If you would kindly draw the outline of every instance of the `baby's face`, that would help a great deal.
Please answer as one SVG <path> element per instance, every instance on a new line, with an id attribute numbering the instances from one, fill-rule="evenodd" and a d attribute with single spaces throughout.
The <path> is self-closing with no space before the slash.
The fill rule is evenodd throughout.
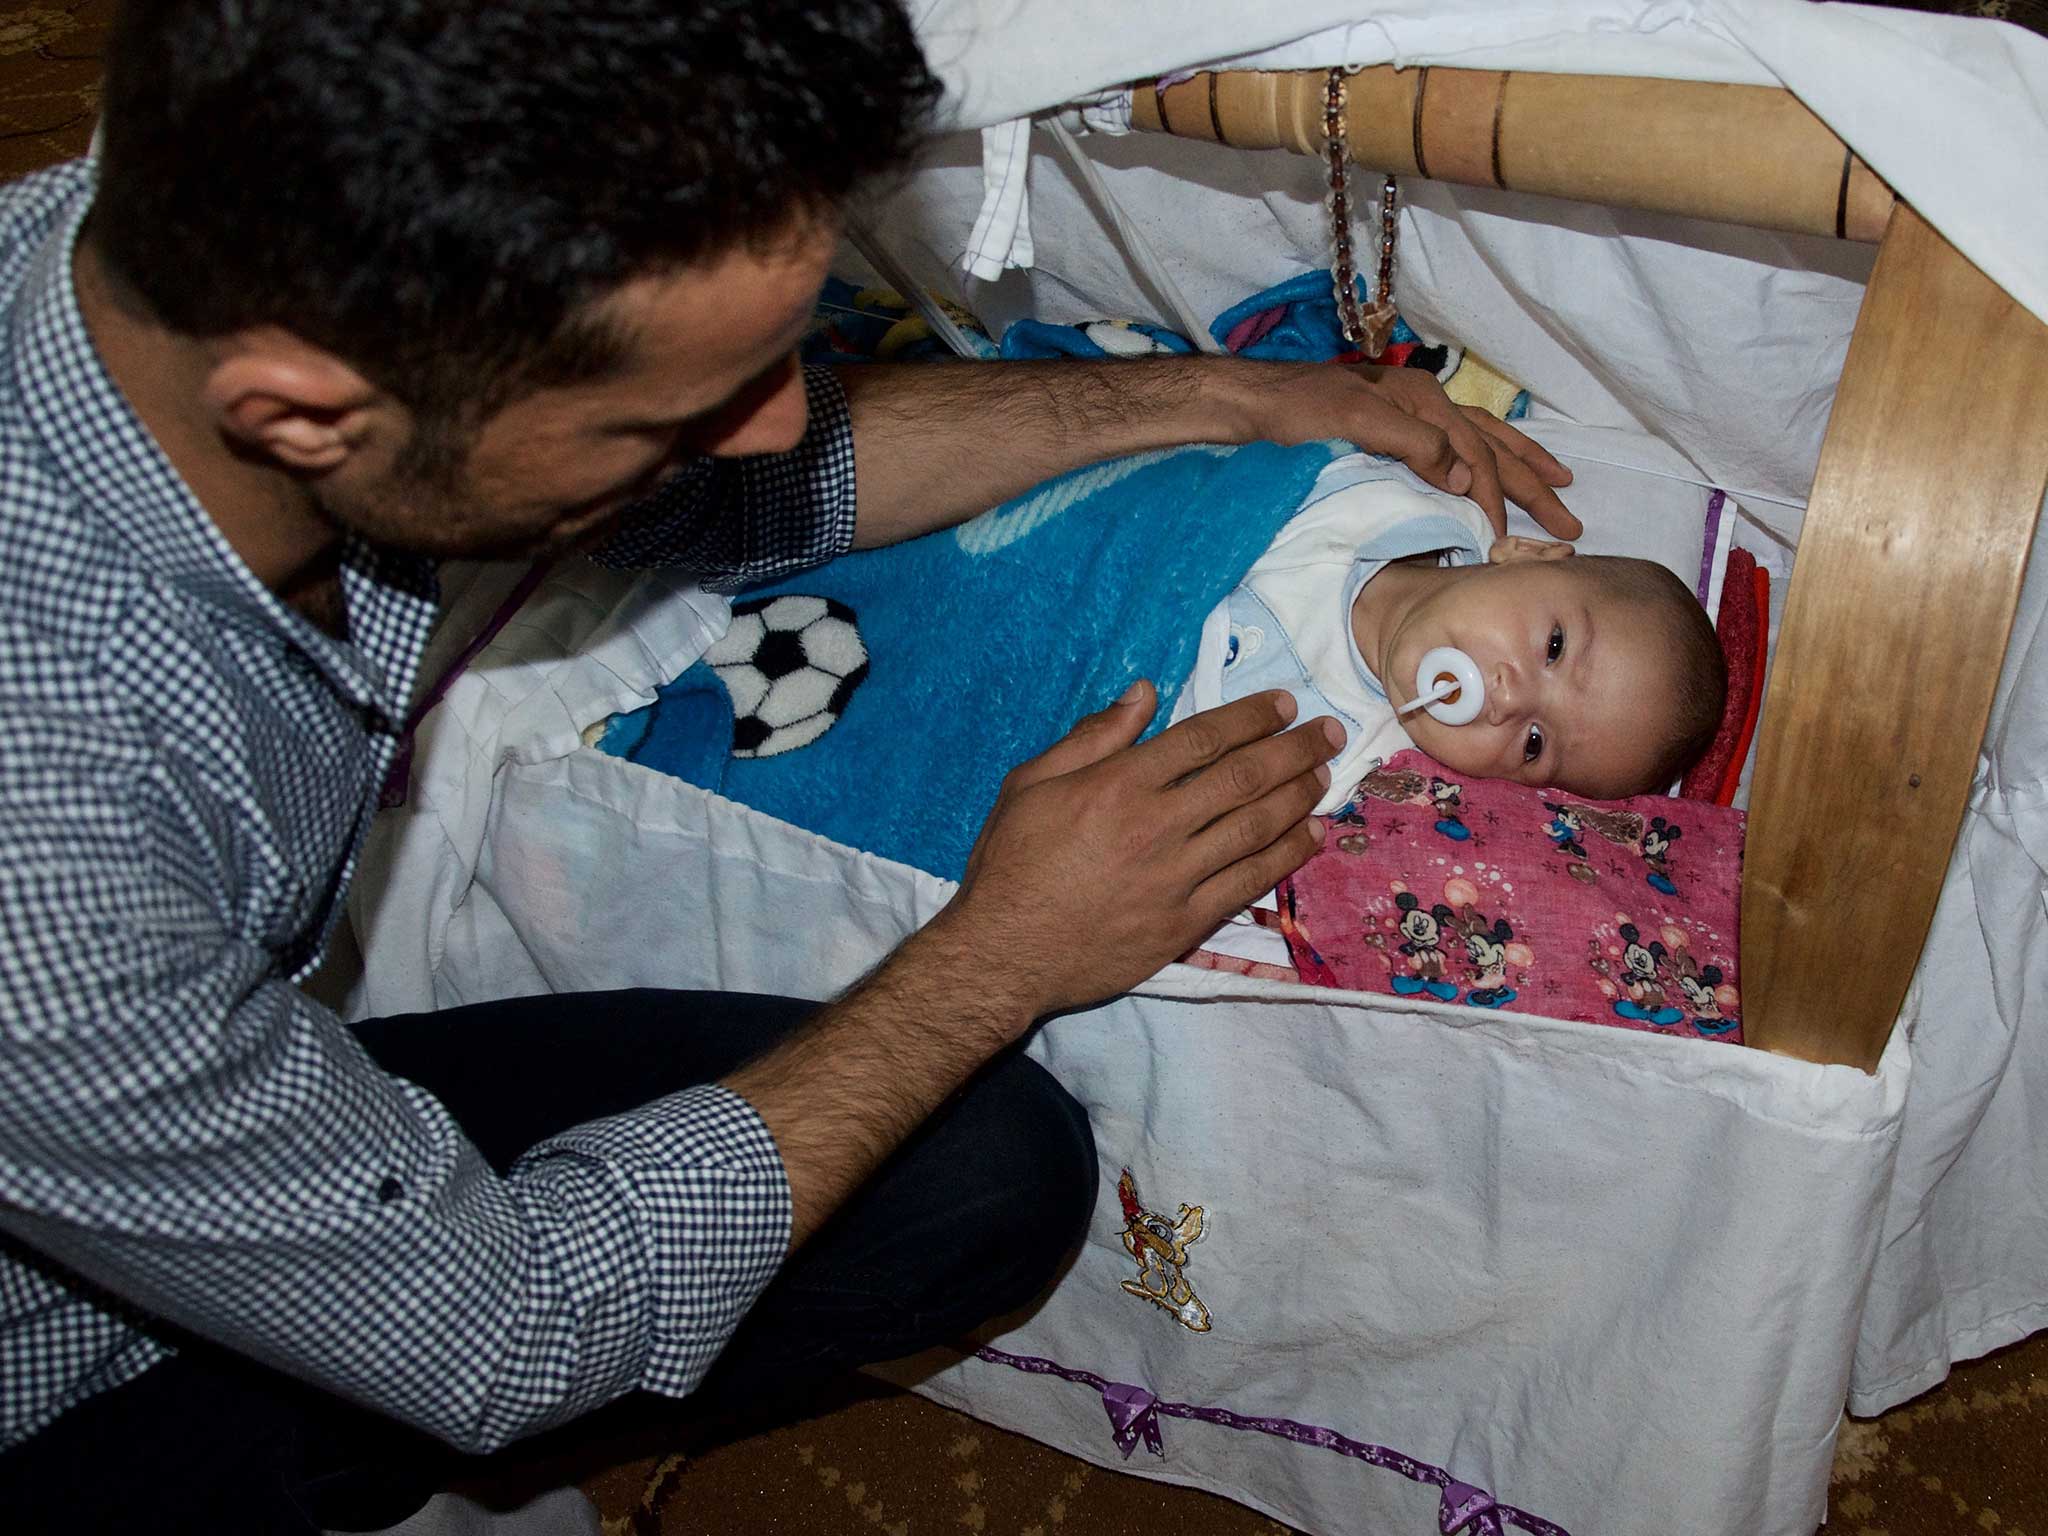
<path id="1" fill-rule="evenodd" d="M 1393 640 L 1385 685 L 1397 708 L 1415 697 L 1416 669 L 1424 652 L 1435 645 L 1455 645 L 1477 663 L 1487 689 L 1480 717 L 1463 727 L 1446 726 L 1421 709 L 1403 719 L 1418 748 L 1459 773 L 1557 787 L 1595 798 L 1614 798 L 1653 790 L 1668 670 L 1662 633 L 1648 605 L 1614 595 L 1573 559 L 1534 559 L 1474 568 L 1415 605 Z"/>

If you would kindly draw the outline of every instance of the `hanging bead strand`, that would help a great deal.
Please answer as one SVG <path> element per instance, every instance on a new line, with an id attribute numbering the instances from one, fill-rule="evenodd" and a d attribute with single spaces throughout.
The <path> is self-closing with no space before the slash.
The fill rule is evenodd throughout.
<path id="1" fill-rule="evenodd" d="M 1355 350 L 1362 350 L 1366 327 L 1358 300 L 1352 243 L 1348 164 L 1347 94 L 1343 69 L 1332 68 L 1327 75 L 1324 128 L 1328 170 L 1326 202 L 1331 229 L 1333 293 L 1339 328 L 1346 343 Z"/>
<path id="2" fill-rule="evenodd" d="M 1325 201 L 1331 226 L 1333 294 L 1340 331 L 1348 345 L 1368 358 L 1378 356 L 1386 346 L 1395 320 L 1393 277 L 1397 191 L 1393 176 L 1385 177 L 1382 188 L 1377 280 L 1374 305 L 1368 312 L 1360 309 L 1352 233 L 1345 70 L 1335 67 L 1328 72 L 1325 99 L 1325 127 L 1328 190 Z"/>
<path id="3" fill-rule="evenodd" d="M 1396 222 L 1397 187 L 1394 177 L 1387 175 L 1381 190 L 1379 257 L 1374 307 L 1365 315 L 1363 349 L 1369 357 L 1378 357 L 1388 345 L 1397 316 L 1395 305 L 1393 280 Z"/>

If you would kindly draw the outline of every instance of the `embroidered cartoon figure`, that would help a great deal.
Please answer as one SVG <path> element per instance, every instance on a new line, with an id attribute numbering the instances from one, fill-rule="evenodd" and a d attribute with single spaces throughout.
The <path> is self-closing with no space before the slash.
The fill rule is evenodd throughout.
<path id="1" fill-rule="evenodd" d="M 1719 966 L 1711 964 L 1700 966 L 1686 949 L 1681 949 L 1673 956 L 1673 967 L 1679 989 L 1693 1013 L 1692 1024 L 1700 1033 L 1710 1036 L 1727 1035 L 1739 1026 L 1739 1019 L 1722 1011 L 1724 996 L 1732 996 L 1732 988 L 1724 988 L 1724 975 Z"/>
<path id="2" fill-rule="evenodd" d="M 1653 888 L 1666 895 L 1677 896 L 1677 887 L 1670 877 L 1668 860 L 1671 844 L 1682 836 L 1682 828 L 1660 816 L 1652 818 L 1640 841 L 1640 851 L 1649 869 L 1646 882 Z"/>
<path id="3" fill-rule="evenodd" d="M 1123 1169 L 1116 1188 L 1126 1224 L 1120 1235 L 1126 1250 L 1138 1264 L 1138 1277 L 1121 1281 L 1123 1291 L 1159 1305 L 1192 1332 L 1205 1332 L 1211 1329 L 1211 1316 L 1185 1276 L 1188 1247 L 1204 1235 L 1204 1210 L 1199 1206 L 1180 1205 L 1174 1223 L 1142 1208 L 1130 1169 Z"/>
<path id="4" fill-rule="evenodd" d="M 1622 974 L 1618 980 L 1626 995 L 1613 1003 L 1614 1012 L 1623 1017 L 1665 1027 L 1677 1023 L 1684 1017 L 1682 1011 L 1669 1005 L 1663 979 L 1663 963 L 1669 951 L 1660 940 L 1645 941 L 1634 923 L 1622 923 L 1618 931 L 1623 941 Z"/>
<path id="5" fill-rule="evenodd" d="M 1433 775 L 1429 780 L 1428 795 L 1439 815 L 1433 826 L 1438 833 L 1454 841 L 1463 842 L 1470 838 L 1471 832 L 1457 813 L 1462 806 L 1461 785 L 1449 782 Z"/>
<path id="6" fill-rule="evenodd" d="M 1553 815 L 1546 832 L 1557 851 L 1582 859 L 1586 858 L 1586 850 L 1577 835 L 1583 830 L 1583 818 L 1579 808 L 1568 805 L 1553 804 L 1546 801 L 1543 806 Z"/>
<path id="7" fill-rule="evenodd" d="M 1638 812 L 1605 810 L 1586 805 L 1544 800 L 1541 804 L 1552 818 L 1545 830 L 1557 851 L 1572 856 L 1565 870 L 1571 877 L 1585 884 L 1595 883 L 1597 876 L 1580 836 L 1589 830 L 1608 843 L 1636 848 L 1645 830 L 1645 818 Z"/>
<path id="8" fill-rule="evenodd" d="M 1398 926 L 1403 940 L 1397 949 L 1408 958 L 1414 974 L 1392 976 L 1391 985 L 1396 994 L 1410 996 L 1425 992 L 1442 1001 L 1456 1000 L 1458 987 L 1444 981 L 1445 959 L 1441 946 L 1441 925 L 1453 915 L 1449 907 L 1439 903 L 1425 911 L 1411 891 L 1396 893 L 1395 902 L 1401 913 Z"/>
<path id="9" fill-rule="evenodd" d="M 1471 1006 L 1498 1008 L 1517 998 L 1517 991 L 1507 985 L 1508 946 L 1515 936 L 1506 918 L 1496 918 L 1489 928 L 1484 914 L 1468 909 L 1449 924 L 1463 941 L 1468 961 L 1474 970 L 1473 986 L 1464 1000 Z"/>
<path id="10" fill-rule="evenodd" d="M 1364 828 L 1367 823 L 1364 801 L 1371 799 L 1396 804 L 1427 805 L 1432 803 L 1424 775 L 1414 770 L 1384 770 L 1379 759 L 1374 759 L 1349 792 L 1345 803 L 1328 818 L 1334 824 Z"/>
<path id="11" fill-rule="evenodd" d="M 1431 803 L 1425 776 L 1416 769 L 1387 770 L 1381 761 L 1375 760 L 1354 788 L 1353 797 L 1361 795 L 1395 804 L 1427 805 Z"/>

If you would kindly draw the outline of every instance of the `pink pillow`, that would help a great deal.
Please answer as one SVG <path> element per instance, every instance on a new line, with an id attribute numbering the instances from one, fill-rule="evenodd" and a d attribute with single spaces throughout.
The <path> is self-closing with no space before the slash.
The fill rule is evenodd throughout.
<path id="1" fill-rule="evenodd" d="M 1280 921 L 1302 981 L 1740 1043 L 1737 952 L 1744 813 L 1727 807 L 1657 796 L 1599 802 L 1501 781 L 1459 781 L 1421 752 L 1409 749 L 1363 779 L 1331 821 L 1324 847 L 1280 889 Z"/>

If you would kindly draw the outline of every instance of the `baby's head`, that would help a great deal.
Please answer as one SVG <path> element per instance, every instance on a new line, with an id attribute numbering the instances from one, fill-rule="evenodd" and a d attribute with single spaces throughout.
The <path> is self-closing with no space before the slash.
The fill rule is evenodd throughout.
<path id="1" fill-rule="evenodd" d="M 1503 538 L 1482 567 L 1412 567 L 1387 596 L 1399 599 L 1376 632 L 1385 666 L 1376 670 L 1396 707 L 1411 701 L 1420 656 L 1433 645 L 1454 645 L 1474 659 L 1487 686 L 1480 717 L 1461 727 L 1446 726 L 1420 709 L 1403 720 L 1418 747 L 1460 773 L 1552 786 L 1593 798 L 1617 798 L 1667 789 L 1707 748 L 1719 724 L 1726 688 L 1726 660 L 1703 608 L 1681 580 L 1659 563 L 1631 558 L 1574 555 L 1569 545 Z"/>

